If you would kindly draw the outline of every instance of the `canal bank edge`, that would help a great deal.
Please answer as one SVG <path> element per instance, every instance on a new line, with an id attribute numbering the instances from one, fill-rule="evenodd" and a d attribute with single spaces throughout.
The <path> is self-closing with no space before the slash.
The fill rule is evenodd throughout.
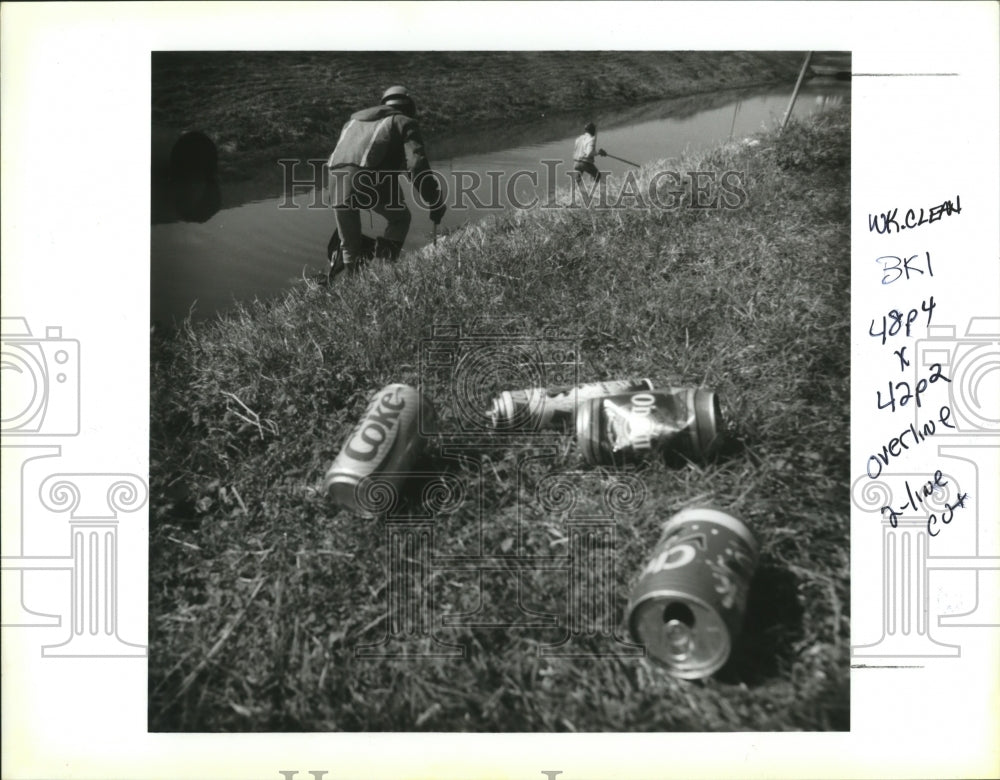
<path id="1" fill-rule="evenodd" d="M 377 102 L 379 90 L 390 83 L 405 83 L 419 99 L 418 110 L 422 129 L 438 156 L 447 153 L 447 137 L 498 124 L 526 123 L 551 114 L 587 115 L 652 101 L 725 89 L 794 83 L 802 62 L 802 52 L 512 52 L 154 52 L 152 62 L 152 126 L 204 131 L 217 145 L 219 178 L 227 207 L 241 202 L 241 193 L 257 192 L 262 179 L 272 180 L 276 160 L 324 158 L 334 145 L 344 121 L 358 109 Z"/>

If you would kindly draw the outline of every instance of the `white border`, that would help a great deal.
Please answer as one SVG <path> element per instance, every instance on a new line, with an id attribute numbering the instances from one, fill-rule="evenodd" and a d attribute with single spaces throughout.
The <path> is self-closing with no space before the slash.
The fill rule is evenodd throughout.
<path id="1" fill-rule="evenodd" d="M 147 474 L 149 57 L 151 49 L 738 49 L 851 50 L 855 73 L 959 72 L 958 79 L 856 78 L 853 84 L 853 292 L 855 446 L 871 447 L 867 415 L 866 342 L 857 334 L 886 299 L 857 272 L 868 236 L 866 214 L 885 207 L 927 204 L 959 193 L 967 210 L 948 227 L 922 234 L 951 265 L 938 294 L 943 307 L 997 312 L 991 282 L 997 259 L 998 7 L 995 3 L 592 3 L 264 3 L 4 4 L 2 8 L 3 316 L 25 316 L 39 327 L 54 323 L 83 346 L 88 375 L 107 378 L 84 389 L 82 433 L 64 446 L 64 470 L 107 463 L 107 470 Z M 997 631 L 986 629 L 971 637 L 960 661 L 929 662 L 923 670 L 864 669 L 853 672 L 851 734 L 537 735 L 149 735 L 145 733 L 146 662 L 134 659 L 41 659 L 31 631 L 3 632 L 3 777 L 280 778 L 280 769 L 328 770 L 328 777 L 543 778 L 542 770 L 561 770 L 560 779 L 669 776 L 755 777 L 988 776 L 998 773 Z M 873 591 L 880 583 L 870 551 L 879 541 L 869 518 L 855 518 L 852 534 L 854 634 L 877 634 Z M 122 553 L 121 581 L 134 582 L 120 605 L 123 639 L 145 637 L 145 527 L 140 517 Z"/>

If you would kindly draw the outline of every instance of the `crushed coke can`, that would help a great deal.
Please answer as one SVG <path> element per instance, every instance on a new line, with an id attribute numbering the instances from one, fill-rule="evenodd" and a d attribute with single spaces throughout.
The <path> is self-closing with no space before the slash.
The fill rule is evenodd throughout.
<path id="1" fill-rule="evenodd" d="M 493 428 L 507 430 L 534 430 L 572 425 L 579 404 L 587 400 L 622 393 L 654 389 L 650 379 L 629 379 L 587 383 L 574 386 L 561 386 L 549 388 L 535 388 L 502 392 L 497 398 L 493 399 L 491 408 L 488 413 Z"/>
<path id="2" fill-rule="evenodd" d="M 719 401 L 714 391 L 689 388 L 673 388 L 665 390 L 633 392 L 591 399 L 583 402 L 576 411 L 576 435 L 578 450 L 590 465 L 621 465 L 642 460 L 655 453 L 680 455 L 698 461 L 708 460 L 716 451 L 721 440 L 719 435 L 722 419 Z"/>
<path id="3" fill-rule="evenodd" d="M 390 487 L 398 493 L 405 479 L 405 475 L 425 450 L 427 439 L 421 433 L 421 426 L 425 433 L 433 430 L 435 418 L 433 406 L 417 388 L 398 383 L 387 385 L 374 395 L 361 420 L 355 427 L 325 475 L 323 485 L 324 491 L 339 505 L 364 516 L 371 516 L 370 512 L 358 502 L 357 489 L 360 482 L 366 478 L 383 473 L 392 474 Z"/>
<path id="4" fill-rule="evenodd" d="M 710 508 L 691 508 L 674 515 L 664 525 L 662 538 L 632 591 L 627 610 L 629 632 L 635 641 L 645 645 L 648 658 L 682 679 L 697 679 L 709 676 L 722 667 L 729 657 L 732 645 L 742 626 L 750 582 L 758 560 L 758 547 L 750 531 L 741 520 L 725 512 Z"/>

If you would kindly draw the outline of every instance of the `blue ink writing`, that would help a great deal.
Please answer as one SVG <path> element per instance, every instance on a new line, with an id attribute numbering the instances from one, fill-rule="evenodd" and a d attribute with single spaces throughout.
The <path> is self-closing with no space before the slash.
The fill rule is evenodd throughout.
<path id="1" fill-rule="evenodd" d="M 930 366 L 931 374 L 929 378 L 919 378 L 915 388 L 915 392 L 911 392 L 910 383 L 906 381 L 894 383 L 889 380 L 888 385 L 888 400 L 883 403 L 881 391 L 877 391 L 877 409 L 890 409 L 894 414 L 897 409 L 897 401 L 894 390 L 900 390 L 902 394 L 898 401 L 899 407 L 905 407 L 911 399 L 915 398 L 917 407 L 922 407 L 921 396 L 928 389 L 929 385 L 941 380 L 951 383 L 951 379 L 942 374 L 942 364 L 936 363 Z"/>
<path id="2" fill-rule="evenodd" d="M 888 466 L 891 459 L 902 455 L 901 450 L 907 450 L 912 446 L 917 447 L 937 432 L 937 425 L 932 420 L 925 422 L 919 429 L 913 422 L 897 436 L 893 438 L 877 452 L 869 457 L 867 465 L 867 474 L 870 479 L 877 479 L 881 474 L 884 466 Z M 946 405 L 940 408 L 936 421 L 946 428 L 955 429 L 955 425 L 950 423 L 951 409 Z M 912 440 L 907 444 L 907 434 Z"/>
<path id="3" fill-rule="evenodd" d="M 933 530 L 939 520 L 946 525 L 950 523 L 953 518 L 955 508 L 965 508 L 965 502 L 969 497 L 967 493 L 961 493 L 954 504 L 945 503 L 945 511 L 940 514 L 940 518 L 936 513 L 931 513 L 927 519 L 927 530 L 929 535 L 933 537 L 938 535 L 941 532 Z"/>
<path id="4" fill-rule="evenodd" d="M 894 509 L 890 506 L 885 506 L 880 510 L 884 516 L 888 511 L 890 524 L 895 529 L 900 515 L 908 509 L 912 509 L 915 512 L 924 505 L 924 499 L 929 497 L 942 490 L 948 483 L 940 471 L 934 471 L 934 479 L 928 480 L 914 493 L 909 480 L 906 480 L 906 503 L 900 506 L 898 510 Z"/>
<path id="5" fill-rule="evenodd" d="M 943 491 L 944 486 L 949 484 L 947 480 L 943 480 L 943 473 L 937 469 L 932 480 L 927 480 L 915 493 L 908 480 L 905 483 L 908 500 L 903 504 L 897 510 L 890 506 L 883 506 L 880 511 L 884 515 L 888 512 L 891 527 L 897 527 L 899 516 L 908 509 L 917 512 L 923 505 L 925 499 L 936 493 Z"/>
<path id="6" fill-rule="evenodd" d="M 884 517 L 887 513 L 892 528 L 897 527 L 900 516 L 908 510 L 917 513 L 924 507 L 925 500 L 936 493 L 940 493 L 949 482 L 943 479 L 942 471 L 936 470 L 932 479 L 928 480 L 922 485 L 915 489 L 911 485 L 908 479 L 905 483 L 907 500 L 897 508 L 883 506 L 880 511 Z M 965 503 L 969 497 L 967 493 L 960 493 L 954 504 L 945 502 L 945 509 L 940 513 L 929 513 L 927 517 L 927 529 L 930 536 L 936 536 L 941 532 L 933 530 L 939 521 L 947 526 L 952 521 L 955 509 L 965 507 Z"/>
<path id="7" fill-rule="evenodd" d="M 876 322 L 873 318 L 870 325 L 870 336 L 880 338 L 883 346 L 886 342 L 887 338 L 895 336 L 902 330 L 907 338 L 911 335 L 911 326 L 918 317 L 921 311 L 927 314 L 926 326 L 931 324 L 934 309 L 936 305 L 932 294 L 928 301 L 921 301 L 920 309 L 912 308 L 905 316 L 905 323 L 903 313 L 896 309 L 891 310 L 888 314 L 881 317 L 881 331 L 875 331 Z"/>
<path id="8" fill-rule="evenodd" d="M 876 262 L 882 265 L 883 270 L 882 285 L 891 284 L 905 276 L 905 280 L 909 280 L 911 273 L 924 275 L 925 271 L 919 267 L 918 255 L 915 254 L 907 257 L 889 255 L 876 258 Z M 930 253 L 925 251 L 927 274 L 933 278 L 933 272 Z M 890 277 L 890 272 L 896 274 Z"/>

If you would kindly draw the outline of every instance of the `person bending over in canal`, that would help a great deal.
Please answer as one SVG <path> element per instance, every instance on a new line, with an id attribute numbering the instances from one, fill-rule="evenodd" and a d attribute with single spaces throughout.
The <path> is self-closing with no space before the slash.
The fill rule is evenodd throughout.
<path id="1" fill-rule="evenodd" d="M 585 125 L 585 132 L 576 139 L 574 150 L 574 180 L 577 184 L 581 183 L 581 173 L 587 173 L 593 177 L 595 183 L 600 180 L 601 174 L 594 163 L 596 144 L 596 126 L 592 122 Z M 605 149 L 598 149 L 595 154 L 606 156 Z"/>
<path id="2" fill-rule="evenodd" d="M 429 209 L 432 222 L 437 225 L 444 216 L 445 208 L 437 180 L 431 173 L 417 121 L 415 103 L 404 87 L 395 86 L 385 90 L 380 105 L 355 112 L 344 127 L 337 144 L 329 159 L 331 195 L 342 252 L 342 267 L 335 253 L 331 260 L 330 277 L 342 270 L 353 272 L 373 253 L 364 251 L 360 211 L 368 210 L 383 216 L 388 224 L 377 254 L 394 261 L 398 256 L 409 230 L 411 217 L 399 186 L 398 175 L 405 173 L 415 182 L 421 199 Z"/>

